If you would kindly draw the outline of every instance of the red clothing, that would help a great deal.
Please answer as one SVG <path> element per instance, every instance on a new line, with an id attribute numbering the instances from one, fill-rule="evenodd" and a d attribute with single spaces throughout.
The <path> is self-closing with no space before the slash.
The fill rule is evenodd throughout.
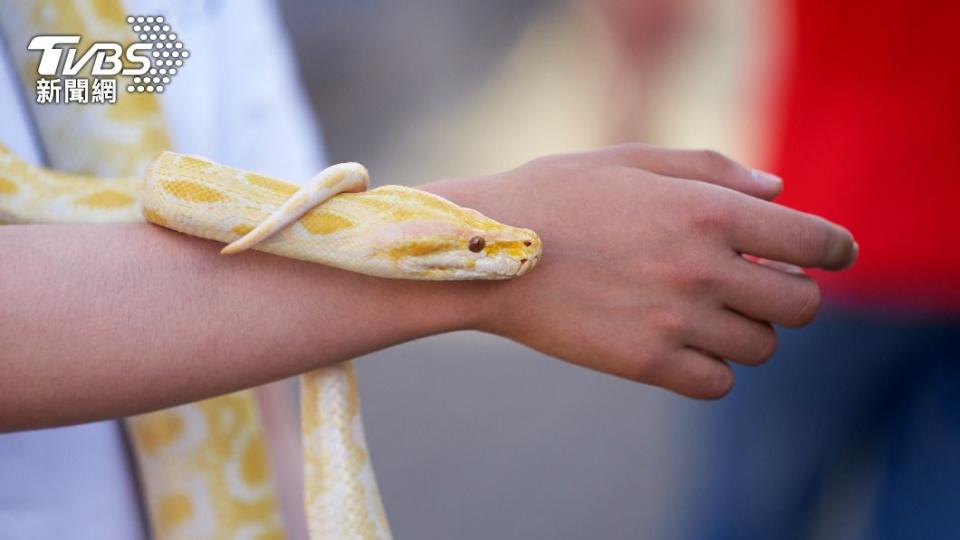
<path id="1" fill-rule="evenodd" d="M 817 213 L 848 227 L 860 243 L 861 255 L 853 270 L 815 275 L 827 294 L 860 302 L 910 305 L 960 311 L 960 2 L 904 0 L 792 0 L 795 43 L 790 58 L 792 63 L 783 95 L 775 171 L 783 176 L 786 188 L 780 202 L 799 209 Z"/>

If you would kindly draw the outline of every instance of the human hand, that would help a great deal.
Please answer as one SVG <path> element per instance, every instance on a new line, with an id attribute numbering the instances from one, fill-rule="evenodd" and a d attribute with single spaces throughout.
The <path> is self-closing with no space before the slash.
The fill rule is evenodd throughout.
<path id="1" fill-rule="evenodd" d="M 545 253 L 537 268 L 521 279 L 492 283 L 473 308 L 475 328 L 502 335 L 569 362 L 698 398 L 720 398 L 732 388 L 733 372 L 723 359 L 754 366 L 769 360 L 777 345 L 772 323 L 794 328 L 811 322 L 820 305 L 819 288 L 808 276 L 748 260 L 743 254 L 798 266 L 840 270 L 853 264 L 858 250 L 848 230 L 822 219 L 765 201 L 780 193 L 779 180 L 757 173 L 714 152 L 669 150 L 631 143 L 591 152 L 544 157 L 492 177 L 438 183 L 423 187 L 511 225 L 528 227 L 541 234 Z"/>

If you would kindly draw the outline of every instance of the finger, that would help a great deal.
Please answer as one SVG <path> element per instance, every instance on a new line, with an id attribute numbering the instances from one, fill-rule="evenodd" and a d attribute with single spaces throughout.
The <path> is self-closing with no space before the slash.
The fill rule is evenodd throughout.
<path id="1" fill-rule="evenodd" d="M 689 150 L 662 148 L 639 143 L 628 143 L 602 149 L 596 152 L 602 157 L 631 167 L 643 169 L 660 175 L 678 178 L 698 180 L 726 187 L 756 197 L 768 200 L 775 198 L 782 191 L 783 183 L 780 178 L 772 174 L 750 168 L 733 160 L 721 153 L 711 150 Z"/>
<path id="2" fill-rule="evenodd" d="M 787 273 L 801 275 L 806 275 L 803 269 L 795 265 L 779 262 L 757 257 L 747 256 L 743 256 L 747 260 L 773 269 Z"/>
<path id="3" fill-rule="evenodd" d="M 689 345 L 713 355 L 739 363 L 754 366 L 762 364 L 771 358 L 776 348 L 777 340 L 776 332 L 769 323 L 757 321 L 726 309 L 713 311 L 695 326 L 689 339 Z"/>
<path id="4" fill-rule="evenodd" d="M 660 369 L 649 378 L 649 382 L 685 396 L 697 399 L 717 399 L 727 394 L 732 386 L 734 377 L 731 368 L 720 359 L 689 347 L 683 347 L 674 352 L 671 357 L 667 359 Z"/>
<path id="5" fill-rule="evenodd" d="M 811 323 L 820 306 L 820 291 L 816 283 L 806 275 L 782 271 L 763 264 L 758 264 L 739 257 L 733 260 L 733 264 L 725 270 L 721 270 L 724 292 L 721 299 L 726 307 L 755 320 L 769 321 L 787 327 L 799 327 Z"/>
<path id="6" fill-rule="evenodd" d="M 759 201 L 745 197 L 730 197 L 733 201 L 730 239 L 732 247 L 738 252 L 805 267 L 817 267 L 830 270 L 839 270 L 851 266 L 856 259 L 859 249 L 848 230 L 822 218 L 778 205 Z"/>

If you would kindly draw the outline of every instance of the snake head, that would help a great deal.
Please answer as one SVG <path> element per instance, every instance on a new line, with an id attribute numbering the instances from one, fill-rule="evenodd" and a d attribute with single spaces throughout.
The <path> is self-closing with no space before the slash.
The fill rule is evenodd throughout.
<path id="1" fill-rule="evenodd" d="M 447 223 L 444 227 L 433 224 L 428 235 L 412 229 L 419 227 L 412 223 L 407 228 L 401 225 L 400 229 L 408 229 L 392 241 L 388 253 L 398 267 L 408 276 L 434 280 L 505 279 L 521 276 L 533 268 L 539 261 L 542 251 L 541 241 L 537 234 L 528 229 L 503 225 L 489 220 L 497 226 L 482 228 Z"/>
<path id="2" fill-rule="evenodd" d="M 434 195 L 396 186 L 386 186 L 373 191 L 402 190 L 403 197 L 396 197 L 397 204 L 410 204 L 409 213 L 417 218 L 392 223 L 381 238 L 387 245 L 381 245 L 380 253 L 386 253 L 394 265 L 411 278 L 435 280 L 507 279 L 523 275 L 537 264 L 542 254 L 542 244 L 538 235 L 529 229 L 502 224 L 474 210 L 461 207 Z"/>
<path id="3" fill-rule="evenodd" d="M 539 236 L 531 230 L 523 228 L 507 226 L 494 222 L 497 226 L 471 232 L 468 239 L 465 234 L 460 236 L 460 248 L 456 251 L 463 263 L 454 269 L 456 273 L 469 279 L 485 278 L 490 279 L 506 279 L 521 276 L 530 270 L 538 263 L 542 253 L 542 245 Z M 466 252 L 462 252 L 465 246 Z"/>
<path id="4" fill-rule="evenodd" d="M 471 270 L 480 274 L 494 276 L 501 278 L 510 278 L 520 276 L 532 269 L 539 261 L 542 254 L 542 245 L 539 237 L 533 230 L 497 224 L 500 227 L 484 231 L 478 231 L 467 240 L 467 251 L 475 255 L 475 258 L 468 256 L 468 261 L 473 260 L 466 270 Z"/>

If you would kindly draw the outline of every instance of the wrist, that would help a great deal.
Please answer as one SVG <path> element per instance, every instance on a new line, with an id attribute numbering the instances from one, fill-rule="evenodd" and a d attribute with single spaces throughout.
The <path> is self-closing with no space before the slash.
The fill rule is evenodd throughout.
<path id="1" fill-rule="evenodd" d="M 448 319 L 455 326 L 450 330 L 477 330 L 496 334 L 505 335 L 505 329 L 511 325 L 510 316 L 518 307 L 521 282 L 530 283 L 529 275 L 507 280 L 479 280 L 439 283 L 450 296 L 444 300 L 448 310 L 452 314 Z M 479 211 L 491 218 L 512 225 L 517 225 L 507 204 L 489 197 L 490 193 L 503 193 L 498 186 L 499 180 L 495 177 L 488 177 L 437 181 L 419 186 L 418 188 L 445 198 L 461 206 Z M 537 273 L 535 268 L 531 273 Z"/>

